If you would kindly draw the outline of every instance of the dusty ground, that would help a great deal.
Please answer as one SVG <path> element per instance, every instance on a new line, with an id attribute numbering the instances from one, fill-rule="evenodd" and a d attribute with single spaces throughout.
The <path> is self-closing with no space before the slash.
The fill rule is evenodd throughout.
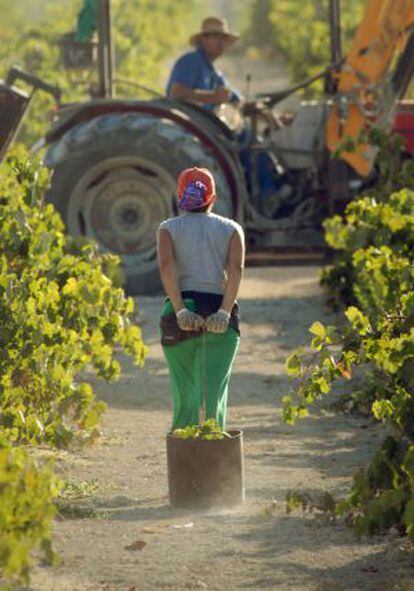
<path id="1" fill-rule="evenodd" d="M 353 590 L 400 591 L 413 589 L 414 561 L 403 541 L 389 536 L 359 543 L 344 525 L 329 525 L 314 516 L 286 515 L 284 499 L 287 491 L 292 488 L 325 489 L 336 495 L 346 492 L 356 468 L 364 464 L 380 435 L 379 429 L 362 420 L 324 412 L 292 429 L 280 421 L 280 401 L 288 386 L 283 367 L 284 360 L 291 349 L 307 340 L 307 328 L 314 319 L 327 320 L 317 280 L 318 269 L 310 267 L 248 269 L 240 297 L 243 337 L 232 380 L 228 426 L 243 427 L 245 443 L 246 501 L 238 510 L 201 513 L 173 510 L 168 504 L 166 470 L 165 436 L 170 420 L 170 399 L 168 377 L 156 331 L 157 318 L 162 298 L 140 298 L 144 335 L 150 351 L 145 370 L 137 370 L 126 360 L 123 378 L 116 386 L 97 385 L 98 396 L 110 405 L 103 421 L 104 441 L 78 454 L 62 454 L 60 464 L 65 476 L 95 484 L 94 495 L 71 501 L 72 517 L 55 523 L 54 543 L 63 560 L 58 568 L 36 567 L 31 589 L 35 591 L 146 591 L 194 589 L 228 590 L 251 589 L 310 591 L 349 591 Z"/>

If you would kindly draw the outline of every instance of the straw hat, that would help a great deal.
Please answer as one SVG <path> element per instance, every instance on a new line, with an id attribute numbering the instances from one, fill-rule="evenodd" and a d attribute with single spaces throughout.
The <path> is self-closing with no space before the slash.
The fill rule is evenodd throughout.
<path id="1" fill-rule="evenodd" d="M 201 26 L 201 30 L 190 38 L 190 44 L 194 45 L 194 46 L 198 45 L 199 39 L 205 34 L 218 34 L 222 35 L 227 38 L 227 41 L 229 45 L 235 42 L 240 39 L 240 35 L 232 33 L 230 33 L 226 19 L 218 17 L 211 16 L 205 18 L 202 22 Z"/>

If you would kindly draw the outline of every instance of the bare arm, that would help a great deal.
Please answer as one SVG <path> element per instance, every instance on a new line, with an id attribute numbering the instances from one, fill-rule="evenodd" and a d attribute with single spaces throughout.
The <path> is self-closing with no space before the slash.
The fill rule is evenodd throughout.
<path id="1" fill-rule="evenodd" d="M 231 92 L 228 88 L 221 87 L 214 90 L 195 89 L 181 83 L 173 82 L 171 89 L 171 98 L 174 100 L 182 100 L 206 104 L 217 104 L 227 102 L 230 100 Z"/>
<path id="2" fill-rule="evenodd" d="M 230 240 L 228 254 L 227 265 L 227 269 L 228 278 L 221 306 L 222 309 L 230 313 L 235 302 L 239 289 L 243 273 L 245 257 L 245 251 L 244 236 L 235 230 L 232 235 Z"/>
<path id="3" fill-rule="evenodd" d="M 166 294 L 172 302 L 175 312 L 177 312 L 186 307 L 182 299 L 177 280 L 178 276 L 178 271 L 175 256 L 173 242 L 170 233 L 166 230 L 161 229 L 157 233 L 157 259 L 161 278 Z"/>

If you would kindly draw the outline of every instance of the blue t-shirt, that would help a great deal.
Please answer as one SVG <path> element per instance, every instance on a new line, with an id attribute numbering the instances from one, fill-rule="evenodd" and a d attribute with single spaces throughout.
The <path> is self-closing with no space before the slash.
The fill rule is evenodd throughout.
<path id="1" fill-rule="evenodd" d="M 171 90 L 173 83 L 181 83 L 193 89 L 208 90 L 214 90 L 220 87 L 228 87 L 228 82 L 222 73 L 216 69 L 203 50 L 199 48 L 194 51 L 189 52 L 183 55 L 178 59 L 173 68 L 168 82 L 166 91 L 167 97 L 171 97 Z M 230 102 L 235 102 L 240 100 L 241 96 L 236 90 L 232 89 L 232 94 L 230 98 Z M 218 105 L 214 104 L 203 104 L 202 106 L 209 110 L 212 110 Z"/>

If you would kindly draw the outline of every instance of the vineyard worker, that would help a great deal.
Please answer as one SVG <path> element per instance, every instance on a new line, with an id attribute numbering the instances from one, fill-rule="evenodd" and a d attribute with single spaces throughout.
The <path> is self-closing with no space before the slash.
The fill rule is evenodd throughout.
<path id="1" fill-rule="evenodd" d="M 221 72 L 214 67 L 213 62 L 224 53 L 224 51 L 239 39 L 239 35 L 229 32 L 227 23 L 225 19 L 212 16 L 204 19 L 201 26 L 201 30 L 190 38 L 190 42 L 196 49 L 181 56 L 173 67 L 167 86 L 167 97 L 176 100 L 180 100 L 198 103 L 209 110 L 213 110 L 222 103 L 230 103 L 238 104 L 241 100 L 241 96 L 237 91 L 228 87 L 227 81 Z"/>
<path id="2" fill-rule="evenodd" d="M 214 179 L 206 168 L 188 168 L 181 173 L 178 180 L 178 206 L 182 213 L 161 223 L 157 233 L 158 263 L 161 277 L 167 297 L 162 310 L 160 325 L 163 350 L 169 369 L 173 398 L 173 429 L 199 423 L 199 416 L 204 396 L 206 420 L 213 418 L 225 428 L 229 378 L 240 340 L 238 306 L 236 302 L 244 265 L 244 235 L 241 226 L 233 220 L 211 213 L 216 199 Z"/>

